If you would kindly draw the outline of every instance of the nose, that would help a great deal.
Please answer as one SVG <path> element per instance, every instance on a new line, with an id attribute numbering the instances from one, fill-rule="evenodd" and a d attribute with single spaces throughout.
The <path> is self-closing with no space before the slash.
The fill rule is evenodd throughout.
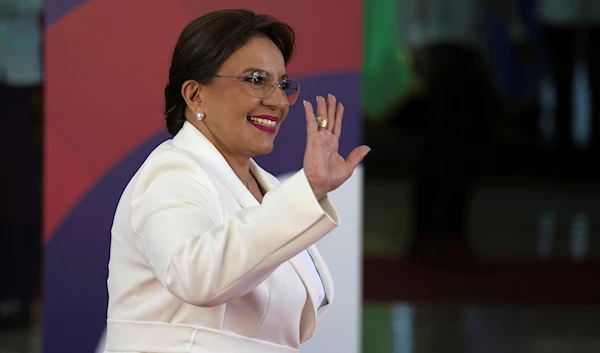
<path id="1" fill-rule="evenodd" d="M 274 108 L 283 109 L 288 108 L 289 103 L 287 97 L 281 88 L 276 84 L 273 91 L 267 98 L 263 99 L 263 104 Z"/>

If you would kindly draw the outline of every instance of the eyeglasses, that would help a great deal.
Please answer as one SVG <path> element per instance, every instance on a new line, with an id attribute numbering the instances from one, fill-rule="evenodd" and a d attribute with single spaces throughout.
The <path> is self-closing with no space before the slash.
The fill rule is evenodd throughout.
<path id="1" fill-rule="evenodd" d="M 254 96 L 264 99 L 269 98 L 273 93 L 276 87 L 280 87 L 279 88 L 287 99 L 289 105 L 293 105 L 298 98 L 301 85 L 300 85 L 299 81 L 291 79 L 285 79 L 280 82 L 274 82 L 268 78 L 268 74 L 261 72 L 256 72 L 251 75 L 246 76 L 224 75 L 215 75 L 215 77 L 224 77 L 241 79 L 252 86 Z"/>

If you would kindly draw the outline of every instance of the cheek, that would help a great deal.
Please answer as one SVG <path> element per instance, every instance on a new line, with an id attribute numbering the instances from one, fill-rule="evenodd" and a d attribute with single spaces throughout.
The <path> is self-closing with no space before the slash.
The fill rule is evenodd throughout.
<path id="1" fill-rule="evenodd" d="M 251 112 L 255 111 L 257 107 L 261 104 L 261 100 L 248 93 L 247 91 L 240 88 L 241 89 L 232 90 L 224 101 L 232 115 L 234 115 L 237 119 L 237 117 L 245 119 Z"/>

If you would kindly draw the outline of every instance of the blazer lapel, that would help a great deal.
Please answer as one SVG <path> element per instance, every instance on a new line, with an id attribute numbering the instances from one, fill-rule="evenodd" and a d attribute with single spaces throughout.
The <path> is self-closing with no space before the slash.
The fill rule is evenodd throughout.
<path id="1" fill-rule="evenodd" d="M 200 163 L 204 167 L 205 171 L 224 184 L 242 208 L 258 206 L 258 202 L 231 168 L 221 153 L 197 128 L 187 121 L 186 121 L 181 129 L 173 139 L 173 144 L 178 147 L 189 151 Z"/>
<path id="2" fill-rule="evenodd" d="M 304 341 L 313 335 L 316 325 L 317 314 L 316 309 L 320 303 L 316 303 L 319 297 L 318 286 L 316 279 L 304 260 L 300 255 L 295 255 L 289 262 L 303 283 L 307 291 L 307 301 L 303 311 L 300 326 L 301 324 L 301 341 Z"/>
<path id="3" fill-rule="evenodd" d="M 250 161 L 250 171 L 262 189 L 265 193 L 272 189 L 275 186 L 270 178 L 269 179 L 270 174 L 263 169 L 252 159 Z M 275 179 L 274 177 L 271 178 Z"/>
<path id="4" fill-rule="evenodd" d="M 334 297 L 334 286 L 332 277 L 326 264 L 315 245 L 311 245 L 307 250 L 311 256 L 322 281 L 325 293 L 326 302 L 323 306 L 318 309 L 318 313 L 324 312 L 330 305 Z"/>

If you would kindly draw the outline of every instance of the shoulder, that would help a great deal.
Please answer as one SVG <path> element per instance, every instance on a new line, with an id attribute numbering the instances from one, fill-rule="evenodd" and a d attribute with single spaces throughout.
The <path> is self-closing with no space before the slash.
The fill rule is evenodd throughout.
<path id="1" fill-rule="evenodd" d="M 150 154 L 140 167 L 135 178 L 134 193 L 143 193 L 158 183 L 168 183 L 171 188 L 184 188 L 189 186 L 202 187 L 217 195 L 217 189 L 211 179 L 209 174 L 189 151 L 177 147 L 172 144 L 172 139 L 164 142 L 156 148 Z"/>

